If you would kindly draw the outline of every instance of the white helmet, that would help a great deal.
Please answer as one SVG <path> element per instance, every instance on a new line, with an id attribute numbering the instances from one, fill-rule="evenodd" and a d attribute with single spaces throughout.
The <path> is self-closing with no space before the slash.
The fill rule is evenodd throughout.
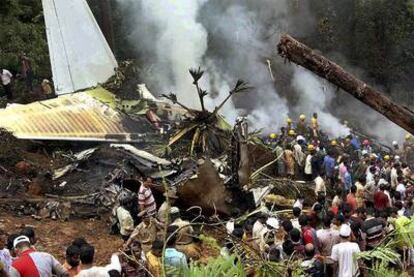
<path id="1" fill-rule="evenodd" d="M 398 142 L 397 141 L 393 141 L 392 144 L 394 146 L 398 146 Z"/>
<path id="2" fill-rule="evenodd" d="M 267 225 L 275 229 L 279 229 L 279 222 L 277 218 L 271 217 L 267 219 L 266 224 Z"/>
<path id="3" fill-rule="evenodd" d="M 296 139 L 297 142 L 301 141 L 305 142 L 306 140 L 302 135 L 298 135 Z"/>

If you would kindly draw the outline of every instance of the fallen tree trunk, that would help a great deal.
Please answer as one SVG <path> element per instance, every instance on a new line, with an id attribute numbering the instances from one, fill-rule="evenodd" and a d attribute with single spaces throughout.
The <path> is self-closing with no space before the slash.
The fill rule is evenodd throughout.
<path id="1" fill-rule="evenodd" d="M 414 134 L 414 112 L 405 107 L 398 105 L 389 98 L 376 90 L 346 71 L 341 67 L 323 56 L 316 53 L 310 48 L 288 35 L 283 35 L 277 47 L 279 55 L 311 71 L 335 85 L 341 88 L 362 102 L 369 106 L 412 134 Z"/>

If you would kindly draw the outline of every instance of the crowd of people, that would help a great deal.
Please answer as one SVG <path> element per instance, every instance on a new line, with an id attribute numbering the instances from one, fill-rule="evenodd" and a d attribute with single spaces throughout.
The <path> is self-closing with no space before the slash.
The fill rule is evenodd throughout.
<path id="1" fill-rule="evenodd" d="M 393 149 L 382 149 L 366 139 L 361 140 L 355 135 L 329 140 L 324 136 L 319 128 L 317 114 L 313 114 L 310 124 L 307 124 L 305 115 L 301 115 L 296 125 L 289 118 L 279 134 L 271 133 L 266 143 L 273 149 L 278 160 L 275 166 L 278 175 L 299 180 L 306 180 L 313 186 L 316 200 L 308 210 L 304 208 L 305 197 L 299 196 L 293 206 L 293 219 L 270 218 L 267 211 L 246 221 L 237 228 L 231 227 L 229 231 L 248 243 L 250 247 L 260 253 L 265 253 L 273 262 L 291 258 L 303 260 L 301 264 L 305 272 L 312 276 L 353 276 L 366 274 L 367 265 L 357 261 L 356 254 L 362 251 L 373 250 L 390 237 L 398 239 L 398 235 L 413 229 L 413 202 L 414 188 L 411 168 L 414 139 L 408 134 L 402 148 L 397 142 L 393 142 Z M 408 266 L 413 264 L 413 250 L 414 234 L 408 234 L 411 243 L 400 243 L 398 251 L 403 258 L 402 265 Z"/>
<path id="2" fill-rule="evenodd" d="M 248 276 L 255 276 L 257 269 L 251 261 L 258 258 L 274 262 L 299 261 L 301 270 L 310 276 L 350 276 L 365 275 L 370 265 L 355 257 L 359 252 L 375 249 L 390 237 L 398 238 L 410 225 L 413 229 L 413 202 L 414 188 L 412 182 L 410 153 L 414 140 L 408 135 L 402 147 L 393 142 L 393 149 L 384 150 L 365 139 L 361 142 L 355 134 L 329 141 L 319 129 L 317 115 L 313 114 L 311 122 L 307 124 L 305 116 L 301 116 L 296 126 L 288 119 L 288 126 L 281 129 L 280 134 L 270 134 L 267 143 L 272 149 L 277 160 L 274 166 L 279 176 L 299 180 L 307 180 L 314 189 L 314 197 L 299 195 L 292 207 L 292 216 L 274 216 L 268 205 L 263 205 L 261 211 L 241 220 L 235 215 L 226 223 L 227 237 L 219 253 L 224 257 L 235 257 L 243 264 Z M 165 201 L 158 207 L 152 191 L 154 184 L 151 178 L 141 180 L 138 193 L 119 194 L 119 204 L 113 210 L 113 229 L 123 240 L 123 247 L 114 254 L 106 266 L 98 266 L 94 264 L 95 248 L 82 238 L 77 239 L 66 249 L 66 260 L 60 264 L 52 255 L 36 250 L 36 237 L 33 229 L 27 228 L 18 234 L 0 234 L 0 258 L 2 274 L 6 276 L 32 277 L 37 276 L 140 276 L 180 276 L 180 272 L 188 268 L 190 263 L 198 260 L 202 254 L 197 232 L 189 221 L 185 220 L 176 203 L 178 196 L 172 189 L 164 193 Z M 412 266 L 414 254 L 411 243 L 401 240 L 397 250 L 402 256 L 401 266 Z M 414 234 L 408 234 L 412 241 Z"/>

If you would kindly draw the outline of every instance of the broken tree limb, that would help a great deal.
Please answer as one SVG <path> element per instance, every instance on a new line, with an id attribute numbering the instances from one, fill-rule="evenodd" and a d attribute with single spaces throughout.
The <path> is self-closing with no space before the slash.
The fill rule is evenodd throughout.
<path id="1" fill-rule="evenodd" d="M 309 70 L 339 87 L 359 100 L 383 115 L 393 122 L 414 135 L 414 112 L 405 107 L 398 105 L 389 98 L 357 78 L 338 65 L 317 53 L 310 48 L 288 35 L 283 35 L 277 47 L 280 56 Z"/>

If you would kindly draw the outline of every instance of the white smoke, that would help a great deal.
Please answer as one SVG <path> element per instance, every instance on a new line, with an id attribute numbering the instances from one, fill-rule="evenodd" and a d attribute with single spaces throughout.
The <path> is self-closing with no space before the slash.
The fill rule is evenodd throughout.
<path id="1" fill-rule="evenodd" d="M 191 77 L 187 71 L 191 68 L 196 67 L 202 64 L 202 58 L 207 49 L 207 32 L 203 26 L 197 22 L 197 17 L 201 6 L 209 0 L 181 0 L 177 1 L 167 0 L 119 0 L 126 9 L 135 7 L 136 22 L 139 31 L 131 36 L 132 41 L 139 47 L 146 48 L 139 50 L 152 58 L 150 62 L 154 64 L 152 82 L 159 82 L 158 86 L 162 88 L 164 92 L 175 91 L 179 96 L 179 100 L 183 103 L 194 108 L 199 108 L 199 103 L 198 99 L 195 95 Z M 139 24 L 144 24 L 147 26 L 139 26 Z"/>
<path id="2" fill-rule="evenodd" d="M 348 135 L 350 130 L 346 127 L 334 116 L 326 109 L 330 104 L 335 95 L 332 86 L 312 73 L 300 67 L 295 67 L 292 82 L 293 87 L 300 93 L 299 105 L 298 112 L 306 114 L 311 114 L 315 112 L 318 114 L 318 120 L 323 130 L 332 136 L 344 136 Z"/>
<path id="3" fill-rule="evenodd" d="M 208 30 L 214 30 L 211 40 L 211 44 L 220 49 L 206 53 L 205 60 L 209 74 L 214 74 L 210 89 L 218 92 L 217 99 L 222 99 L 227 95 L 229 85 L 234 85 L 237 79 L 248 81 L 253 90 L 245 94 L 234 97 L 232 102 L 223 109 L 223 115 L 247 115 L 254 128 L 262 128 L 268 131 L 277 129 L 282 123 L 288 112 L 288 107 L 286 101 L 278 95 L 271 77 L 265 57 L 270 57 L 274 49 L 275 41 L 266 37 L 268 30 L 264 28 L 258 12 L 250 10 L 245 6 L 235 4 L 227 6 L 219 11 L 214 9 L 206 14 L 203 21 L 206 25 Z M 215 104 L 220 101 L 213 99 L 211 100 Z M 228 118 L 231 122 L 233 118 Z"/>
<path id="4" fill-rule="evenodd" d="M 347 135 L 349 130 L 341 124 L 339 119 L 334 116 L 341 107 L 329 110 L 333 99 L 337 94 L 334 88 L 311 73 L 303 69 L 295 68 L 285 65 L 281 59 L 275 58 L 276 44 L 281 33 L 289 32 L 299 36 L 306 36 L 316 24 L 308 8 L 308 2 L 302 2 L 298 8 L 287 0 L 263 0 L 257 1 L 240 0 L 118 0 L 127 18 L 134 18 L 130 27 L 133 31 L 130 35 L 130 39 L 136 46 L 136 50 L 145 66 L 151 65 L 151 70 L 142 80 L 148 84 L 152 91 L 158 94 L 173 91 L 183 103 L 195 108 L 199 108 L 199 101 L 194 89 L 188 69 L 200 66 L 207 71 L 201 85 L 211 93 L 205 102 L 210 111 L 221 102 L 238 79 L 246 80 L 253 88 L 252 92 L 233 97 L 220 112 L 232 123 L 238 115 L 246 115 L 255 128 L 264 128 L 266 132 L 275 131 L 283 124 L 288 114 L 294 116 L 305 113 L 309 118 L 313 112 L 318 112 L 320 125 L 332 136 Z M 368 116 L 367 133 L 374 133 L 381 138 L 392 139 L 401 137 L 401 131 L 396 128 L 391 129 L 385 126 L 395 126 L 382 118 L 377 122 L 371 119 L 379 116 L 369 108 L 357 103 L 358 111 L 366 111 L 374 115 Z M 272 60 L 278 87 L 283 82 L 283 90 L 276 91 L 266 63 L 267 58 Z M 342 115 L 345 119 L 350 113 L 344 103 Z M 359 101 L 350 97 L 346 106 Z M 289 98 L 290 112 L 287 101 L 282 95 Z"/>

